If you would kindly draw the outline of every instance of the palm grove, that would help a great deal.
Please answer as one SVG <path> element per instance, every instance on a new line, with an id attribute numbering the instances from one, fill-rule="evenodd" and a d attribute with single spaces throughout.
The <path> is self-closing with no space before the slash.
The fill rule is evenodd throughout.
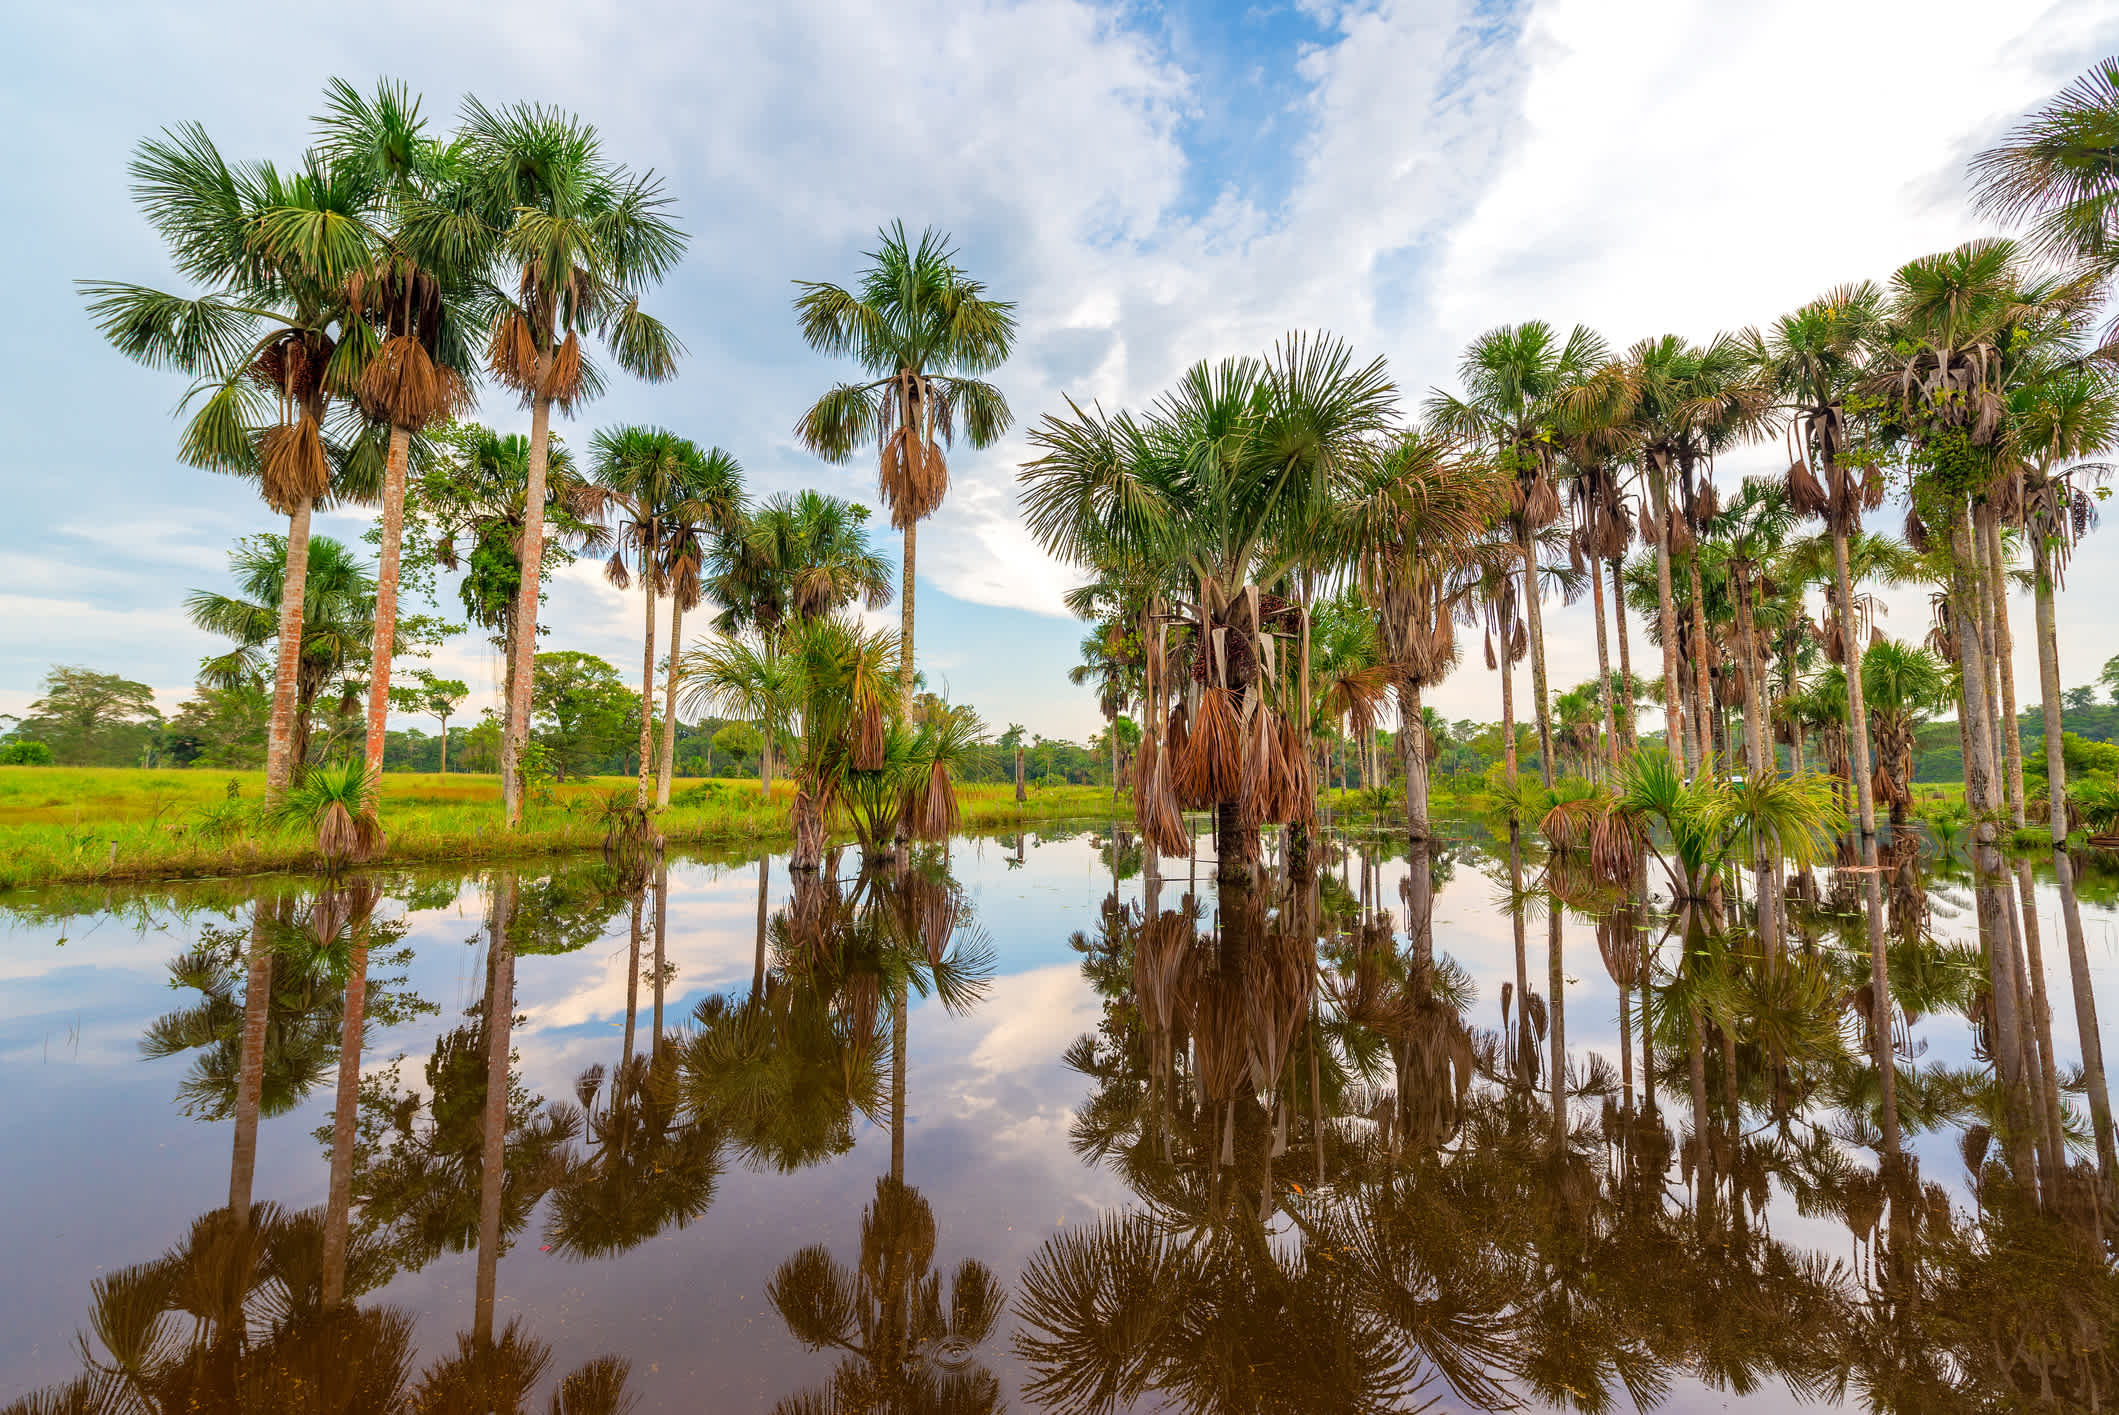
<path id="1" fill-rule="evenodd" d="M 1642 763 L 1660 759 L 1684 786 L 1739 785 L 1754 808 L 1821 820 L 1843 809 L 1863 838 L 1910 813 L 1913 764 L 1955 733 L 1967 823 L 1982 842 L 2030 821 L 2112 823 L 2119 800 L 2098 742 L 2065 731 L 2055 602 L 2073 548 L 2094 523 L 2101 457 L 2115 437 L 2113 349 L 2096 325 L 2115 262 L 2108 163 L 2116 78 L 2106 64 L 1974 164 L 1978 203 L 2023 231 L 1914 259 L 1880 281 L 1846 284 L 1759 328 L 1611 346 L 1593 331 L 1525 320 L 1473 340 L 1452 387 L 1409 400 L 1384 368 L 1326 334 L 1293 334 L 1259 357 L 1200 362 L 1148 408 L 1114 413 L 1070 404 L 1033 425 L 1021 496 L 1030 529 L 1087 579 L 1069 605 L 1095 624 L 1074 679 L 1096 686 L 1109 779 L 1130 781 L 1140 829 L 1163 852 L 1186 849 L 1183 811 L 1210 810 L 1225 867 L 1252 861 L 1269 822 L 1305 841 L 1325 783 L 1390 784 L 1413 837 L 1430 831 L 1430 771 L 1474 769 L 1490 804 L 1534 825 L 1553 807 L 1638 829 Z M 135 196 L 189 290 L 83 281 L 90 316 L 123 354 L 190 377 L 179 457 L 249 481 L 285 527 L 237 548 L 234 593 L 198 591 L 189 613 L 235 646 L 204 667 L 187 742 L 261 737 L 271 795 L 358 738 L 365 809 L 376 810 L 391 707 L 448 722 L 468 690 L 402 659 L 467 626 L 490 634 L 502 658 L 500 710 L 458 737 L 458 767 L 497 769 L 510 825 L 537 779 L 622 765 L 642 810 L 668 805 L 679 750 L 794 778 L 792 821 L 810 856 L 830 819 L 871 840 L 948 828 L 951 782 L 978 760 L 1005 775 L 1018 731 L 996 752 L 976 716 L 922 692 L 913 654 L 916 532 L 946 497 L 953 446 L 992 447 L 1013 420 L 994 375 L 1016 339 L 1015 311 L 963 271 L 945 238 L 888 227 L 852 284 L 798 280 L 793 315 L 809 345 L 850 371 L 796 418 L 797 439 L 827 461 L 872 458 L 905 573 L 896 585 L 858 506 L 812 492 L 753 499 L 736 456 L 656 426 L 597 428 L 571 448 L 559 429 L 617 377 L 672 379 L 684 348 L 648 306 L 686 247 L 661 182 L 612 159 L 595 128 L 560 110 L 466 102 L 454 132 L 435 131 L 403 87 L 334 84 L 296 165 L 230 160 L 194 125 L 143 142 L 131 166 Z M 554 566 L 590 554 L 642 598 L 639 680 L 587 655 L 540 651 L 540 601 Z M 147 723 L 141 684 L 67 669 L 29 725 Z M 1499 726 L 1444 723 L 1422 702 L 1472 647 L 1499 681 Z M 1599 675 L 1564 689 L 1547 676 L 1547 617 L 1587 602 Z M 1879 584 L 1930 585 L 1936 614 L 1922 644 L 1889 639 L 1873 621 Z M 374 563 L 310 528 L 317 509 L 375 505 Z M 482 390 L 527 410 L 529 434 L 504 436 L 463 420 Z M 1785 449 L 1786 474 L 1731 481 L 1718 463 L 1756 445 Z M 2026 631 L 2038 648 L 2037 712 L 2020 714 L 2010 646 Z M 454 573 L 463 626 L 400 606 Z M 898 599 L 895 632 L 860 618 Z"/>

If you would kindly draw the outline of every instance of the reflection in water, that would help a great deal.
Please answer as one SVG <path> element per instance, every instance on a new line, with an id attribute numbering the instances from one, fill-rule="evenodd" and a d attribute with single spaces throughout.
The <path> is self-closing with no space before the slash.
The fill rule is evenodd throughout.
<path id="1" fill-rule="evenodd" d="M 2113 1140 L 2081 890 L 2112 891 L 2073 862 L 1935 861 L 1904 837 L 1811 872 L 1756 862 L 1652 896 L 1648 857 L 1590 863 L 1519 836 L 1414 844 L 1324 832 L 1230 883 L 1113 825 L 1019 831 L 988 856 L 926 847 L 784 874 L 757 857 L 728 895 L 724 991 L 684 990 L 701 957 L 686 900 L 698 872 L 644 850 L 538 876 L 502 869 L 484 881 L 456 1017 L 413 994 L 406 910 L 446 908 L 458 886 L 358 878 L 261 892 L 158 970 L 184 1000 L 146 1023 L 142 1052 L 177 1069 L 177 1106 L 227 1136 L 228 1203 L 186 1223 L 163 1256 L 89 1280 L 77 1374 L 5 1411 L 619 1411 L 644 1388 L 671 1410 L 715 1404 L 697 1388 L 652 1385 L 672 1351 L 622 1301 L 683 1243 L 682 1282 L 656 1299 L 693 1322 L 709 1366 L 763 1365 L 749 1408 L 795 1411 L 1254 1411 L 1690 1407 L 1799 1400 L 1891 1411 L 2109 1408 L 2119 1374 Z M 1048 975 L 1061 974 L 1095 1022 L 1002 1085 L 961 1054 Z M 283 1206 L 263 1122 L 311 1106 L 318 1207 Z M 618 984 L 579 1036 L 551 1022 L 540 980 L 569 967 Z M 1088 1222 L 1032 1214 L 1002 1160 L 1027 1152 L 1055 1193 L 1087 1195 Z M 1087 869 L 1097 883 L 1059 929 L 1029 900 Z M 561 1364 L 545 1344 L 602 1301 L 613 1326 Z M 1049 1119 L 1055 1152 L 991 1137 Z M 572 1285 L 623 1274 L 577 1304 Z"/>

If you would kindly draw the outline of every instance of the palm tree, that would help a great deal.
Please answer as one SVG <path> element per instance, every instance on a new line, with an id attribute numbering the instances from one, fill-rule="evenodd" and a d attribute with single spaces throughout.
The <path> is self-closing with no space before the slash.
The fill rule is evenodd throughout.
<path id="1" fill-rule="evenodd" d="M 2119 146 L 2119 59 L 2106 59 L 2062 90 L 2052 102 L 2020 123 L 2001 144 L 1980 154 L 1971 165 L 1977 206 L 1984 214 L 2030 223 L 2030 243 L 2039 253 L 2064 260 L 2088 262 L 2107 281 L 2119 267 L 2119 170 L 2111 156 Z"/>
<path id="2" fill-rule="evenodd" d="M 379 195 L 376 262 L 350 278 L 350 292 L 378 342 L 356 389 L 357 403 L 375 426 L 387 430 L 376 606 L 374 667 L 369 690 L 365 755 L 370 791 L 379 794 L 390 694 L 402 534 L 412 441 L 427 429 L 468 409 L 475 366 L 469 339 L 474 272 L 486 253 L 429 248 L 421 238 L 429 229 L 409 219 L 450 181 L 454 152 L 425 135 L 417 98 L 399 81 L 380 80 L 371 100 L 339 78 L 327 84 L 327 112 L 319 122 L 319 144 L 337 160 L 368 169 Z"/>
<path id="3" fill-rule="evenodd" d="M 267 762 L 268 794 L 282 792 L 293 778 L 297 688 L 311 516 L 318 503 L 360 489 L 343 481 L 334 488 L 334 462 L 344 468 L 353 447 L 328 423 L 344 396 L 358 386 L 371 353 L 373 331 L 356 296 L 356 275 L 371 268 L 379 247 L 370 220 L 379 193 L 367 167 L 311 150 L 296 173 L 284 173 L 266 162 L 230 164 L 201 127 L 192 123 L 142 143 L 129 166 L 136 200 L 183 275 L 209 288 L 195 298 L 119 282 L 81 281 L 92 320 L 120 352 L 152 368 L 172 368 L 196 379 L 186 404 L 198 403 L 181 438 L 179 457 L 192 466 L 254 478 L 268 506 L 289 518 Z"/>
<path id="4" fill-rule="evenodd" d="M 420 479 L 419 511 L 433 516 L 432 533 L 439 563 L 448 571 L 464 571 L 458 594 L 470 622 L 492 632 L 502 652 L 503 721 L 514 681 L 505 666 L 513 661 L 524 567 L 521 552 L 528 515 L 530 439 L 472 424 L 455 428 L 443 438 L 449 449 Z M 578 473 L 569 450 L 556 440 L 548 447 L 543 523 L 555 532 L 537 567 L 541 577 L 579 552 L 597 553 L 609 542 L 602 489 Z"/>
<path id="5" fill-rule="evenodd" d="M 871 549 L 866 529 L 867 507 L 809 490 L 797 494 L 777 493 L 731 533 L 718 536 L 712 542 L 705 593 L 723 607 L 713 626 L 724 635 L 753 630 L 770 637 L 792 620 L 817 618 L 858 603 L 873 611 L 889 603 L 894 583 L 888 563 Z"/>
<path id="6" fill-rule="evenodd" d="M 1864 697 L 1876 735 L 1879 755 L 1872 790 L 1875 797 L 1888 803 L 1891 824 L 1896 828 L 1906 824 L 1911 804 L 1910 787 L 1914 762 L 1916 728 L 1930 712 L 1946 705 L 1951 695 L 1949 677 L 1943 663 L 1930 651 L 1876 636 L 1861 657 L 1860 672 L 1864 682 Z"/>
<path id="7" fill-rule="evenodd" d="M 1077 686 L 1092 682 L 1098 686 L 1098 707 L 1107 725 L 1106 736 L 1110 759 L 1112 803 L 1116 805 L 1119 790 L 1120 756 L 1116 722 L 1126 709 L 1139 686 L 1139 641 L 1137 633 L 1124 620 L 1113 620 L 1080 641 L 1081 661 L 1068 671 L 1068 682 Z"/>
<path id="8" fill-rule="evenodd" d="M 1088 412 L 1070 403 L 1070 417 L 1047 416 L 1030 436 L 1042 453 L 1020 471 L 1027 525 L 1049 552 L 1088 569 L 1116 562 L 1181 566 L 1191 603 L 1149 606 L 1155 633 L 1144 646 L 1147 710 L 1135 813 L 1144 835 L 1165 854 L 1186 852 L 1178 804 L 1214 808 L 1223 880 L 1243 879 L 1256 855 L 1259 825 L 1267 819 L 1306 823 L 1315 807 L 1308 757 L 1307 609 L 1289 597 L 1301 592 L 1297 579 L 1335 565 L 1330 513 L 1374 456 L 1373 441 L 1391 428 L 1393 388 L 1381 359 L 1356 367 L 1347 345 L 1332 337 L 1293 335 L 1266 357 L 1195 364 L 1145 417 Z"/>
<path id="9" fill-rule="evenodd" d="M 319 695 L 336 683 L 342 686 L 341 714 L 352 710 L 359 675 L 369 664 L 376 586 L 368 570 L 342 542 L 318 535 L 308 540 L 300 586 L 308 602 L 303 612 L 292 617 L 302 635 L 296 669 L 289 765 L 296 778 L 307 769 L 311 729 Z M 285 539 L 275 534 L 246 538 L 230 556 L 238 594 L 198 590 L 186 596 L 187 615 L 196 627 L 235 640 L 235 647 L 203 662 L 201 680 L 222 687 L 253 683 L 261 675 L 269 644 L 279 659 L 287 657 L 275 644 L 290 619 L 283 607 Z"/>
<path id="10" fill-rule="evenodd" d="M 740 718 L 757 723 L 761 735 L 760 764 L 761 796 L 770 797 L 777 745 L 788 739 L 798 707 L 793 659 L 784 651 L 782 638 L 768 637 L 758 641 L 724 636 L 687 649 L 673 668 L 673 676 L 685 685 L 684 703 L 687 709 Z"/>
<path id="11" fill-rule="evenodd" d="M 693 469 L 691 494 L 664 510 L 661 529 L 664 552 L 663 578 L 671 598 L 671 620 L 663 712 L 665 727 L 658 758 L 656 800 L 659 809 L 669 805 L 674 764 L 683 616 L 698 605 L 706 594 L 703 579 L 709 547 L 746 521 L 741 465 L 733 455 L 716 446 L 703 452 Z"/>
<path id="12" fill-rule="evenodd" d="M 640 307 L 641 296 L 676 266 L 687 240 L 668 215 L 670 201 L 653 173 L 636 174 L 606 158 L 597 130 L 564 111 L 526 104 L 490 109 L 474 98 L 464 103 L 461 178 L 448 203 L 426 206 L 413 223 L 428 248 L 465 253 L 494 251 L 494 300 L 486 362 L 497 380 L 520 395 L 532 414 L 519 557 L 522 565 L 502 748 L 502 793 L 507 826 L 519 826 L 522 806 L 521 751 L 528 740 L 553 407 L 568 415 L 601 391 L 604 379 L 583 348 L 586 337 L 601 338 L 620 368 L 650 382 L 672 378 L 682 347 L 670 330 Z"/>
<path id="13" fill-rule="evenodd" d="M 685 546 L 672 549 L 673 527 L 733 529 L 743 514 L 738 466 L 719 448 L 712 460 L 688 440 L 661 428 L 634 425 L 597 432 L 591 446 L 595 478 L 606 494 L 606 506 L 620 511 L 619 544 L 606 565 L 606 579 L 623 591 L 637 575 L 645 604 L 637 806 L 646 810 L 654 755 L 655 621 L 656 600 L 666 591 L 674 591 L 691 561 Z M 674 724 L 665 709 L 664 741 L 674 740 Z"/>
<path id="14" fill-rule="evenodd" d="M 2109 375 L 2091 366 L 2059 369 L 2015 391 L 2010 402 L 2024 486 L 2023 527 L 2031 546 L 2050 829 L 2055 846 L 2064 846 L 2069 829 L 2055 593 L 2076 544 L 2097 519 L 2095 498 L 2083 483 L 2104 474 L 2103 466 L 2082 461 L 2119 448 L 2119 389 Z"/>
<path id="15" fill-rule="evenodd" d="M 1563 514 L 1557 486 L 1557 445 L 1563 413 L 1609 356 L 1601 337 L 1578 324 L 1562 343 L 1553 327 L 1540 320 L 1488 330 L 1471 343 L 1459 366 L 1463 398 L 1432 390 L 1424 412 L 1430 426 L 1446 436 L 1491 449 L 1498 469 L 1513 480 L 1506 520 L 1520 555 L 1544 783 L 1552 786 L 1554 755 L 1543 637 L 1537 535 Z"/>
<path id="16" fill-rule="evenodd" d="M 914 693 L 914 600 L 916 524 L 938 510 L 949 488 L 946 461 L 938 442 L 953 445 L 959 424 L 972 448 L 990 447 L 1010 426 L 1013 416 L 1000 389 L 979 379 L 1005 362 L 1014 338 L 1014 304 L 986 298 L 984 286 L 958 268 L 948 236 L 929 228 L 914 246 L 901 222 L 881 232 L 855 291 L 825 282 L 800 281 L 795 306 L 804 339 L 818 352 L 855 358 L 870 381 L 837 385 L 807 409 L 794 430 L 804 447 L 832 462 L 843 462 L 872 441 L 879 451 L 879 493 L 903 539 L 899 687 L 908 704 Z"/>
<path id="17" fill-rule="evenodd" d="M 1492 463 L 1420 432 L 1396 438 L 1361 474 L 1344 505 L 1334 538 L 1346 547 L 1365 596 L 1373 604 L 1385 659 L 1398 696 L 1400 729 L 1396 741 L 1405 780 L 1407 828 L 1412 841 L 1424 841 L 1429 835 L 1428 748 L 1422 691 L 1441 683 L 1457 662 L 1453 623 L 1481 585 L 1480 572 L 1494 570 L 1499 563 L 1486 532 L 1510 506 L 1510 477 Z"/>

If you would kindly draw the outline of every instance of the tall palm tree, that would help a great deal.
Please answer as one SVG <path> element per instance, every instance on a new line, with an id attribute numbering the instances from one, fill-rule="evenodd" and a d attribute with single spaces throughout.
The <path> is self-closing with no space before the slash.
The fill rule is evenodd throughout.
<path id="1" fill-rule="evenodd" d="M 2022 463 L 2024 531 L 2031 547 L 2050 827 L 2055 845 L 2065 845 L 2069 820 L 2063 740 L 2063 720 L 2055 596 L 2076 543 L 2096 521 L 2096 501 L 2083 483 L 2103 473 L 2101 465 L 2085 461 L 2119 448 L 2119 389 L 2109 375 L 2094 366 L 2057 369 L 2013 393 L 2010 413 L 2017 423 L 2015 444 Z"/>
<path id="2" fill-rule="evenodd" d="M 167 246 L 180 273 L 208 289 L 189 297 L 120 282 L 80 281 L 92 320 L 120 352 L 152 368 L 171 368 L 196 379 L 185 403 L 197 405 L 182 435 L 178 456 L 189 465 L 255 479 L 267 504 L 288 518 L 278 655 L 267 757 L 268 793 L 277 796 L 292 780 L 304 586 L 312 511 L 334 494 L 334 463 L 344 464 L 351 446 L 331 419 L 359 383 L 376 341 L 356 295 L 356 275 L 371 268 L 379 246 L 371 222 L 378 194 L 373 174 L 363 165 L 311 150 L 296 171 L 286 174 L 267 162 L 227 162 L 202 127 L 192 123 L 143 142 L 129 165 L 135 200 Z"/>
<path id="3" fill-rule="evenodd" d="M 458 595 L 470 622 L 492 632 L 502 652 L 503 720 L 513 690 L 514 678 L 505 666 L 513 662 L 524 568 L 521 552 L 528 515 L 530 439 L 518 434 L 501 435 L 480 424 L 452 428 L 442 436 L 446 450 L 422 476 L 418 511 L 430 518 L 437 559 L 446 570 L 463 572 Z M 537 567 L 540 578 L 578 552 L 599 553 L 609 542 L 602 489 L 577 471 L 569 449 L 555 440 L 548 449 L 543 522 L 554 534 Z"/>
<path id="4" fill-rule="evenodd" d="M 664 698 L 664 731 L 657 764 L 656 805 L 661 809 L 669 805 L 674 765 L 683 616 L 699 605 L 705 594 L 704 577 L 709 547 L 744 524 L 747 518 L 741 465 L 732 454 L 717 446 L 705 450 L 692 470 L 692 494 L 667 508 L 662 520 L 663 579 L 671 599 L 671 621 Z"/>
<path id="5" fill-rule="evenodd" d="M 1374 613 L 1398 698 L 1400 727 L 1397 744 L 1405 781 L 1407 828 L 1413 842 L 1428 839 L 1428 748 L 1422 692 L 1442 682 L 1458 660 L 1453 625 L 1481 584 L 1479 571 L 1496 568 L 1489 528 L 1510 511 L 1510 473 L 1485 457 L 1416 431 L 1395 439 L 1361 472 L 1351 489 L 1331 538 L 1344 546 Z"/>
<path id="6" fill-rule="evenodd" d="M 528 739 L 553 408 L 568 415 L 602 391 L 603 377 L 583 347 L 587 338 L 601 339 L 621 369 L 655 383 L 674 377 L 682 346 L 669 329 L 641 308 L 641 297 L 677 264 L 687 240 L 669 216 L 670 199 L 653 173 L 634 173 L 605 156 L 597 130 L 569 113 L 532 104 L 489 108 L 473 98 L 464 107 L 461 176 L 447 203 L 431 204 L 413 223 L 428 248 L 466 255 L 493 250 L 493 309 L 486 363 L 497 380 L 519 394 L 531 413 L 524 515 L 519 554 L 522 566 L 502 749 L 502 795 L 508 827 L 521 823 L 520 753 Z"/>
<path id="7" fill-rule="evenodd" d="M 1563 413 L 1609 356 L 1601 338 L 1584 326 L 1576 326 L 1563 342 L 1553 327 L 1540 320 L 1490 330 L 1472 341 L 1458 367 L 1463 397 L 1432 391 L 1424 411 L 1430 426 L 1450 437 L 1491 449 L 1498 468 L 1514 480 L 1506 519 L 1522 562 L 1522 604 L 1526 613 L 1543 776 L 1548 788 L 1553 782 L 1554 755 L 1544 647 L 1537 535 L 1560 519 L 1563 510 L 1558 491 L 1558 444 Z"/>
<path id="8" fill-rule="evenodd" d="M 638 577 L 645 604 L 637 805 L 644 810 L 649 804 L 649 780 L 655 758 L 654 709 L 657 598 L 675 590 L 693 561 L 675 528 L 733 530 L 743 514 L 740 468 L 719 448 L 712 460 L 691 442 L 663 428 L 633 425 L 597 431 L 591 445 L 594 478 L 606 493 L 606 505 L 619 513 L 618 544 L 606 565 L 606 578 L 622 590 Z M 674 724 L 665 710 L 664 742 L 674 742 Z"/>
<path id="9" fill-rule="evenodd" d="M 1315 809 L 1307 745 L 1309 613 L 1289 596 L 1300 591 L 1295 579 L 1333 566 L 1338 552 L 1329 535 L 1332 508 L 1353 485 L 1391 425 L 1393 388 L 1381 359 L 1357 367 L 1346 344 L 1332 337 L 1293 335 L 1266 357 L 1195 364 L 1146 416 L 1109 416 L 1070 404 L 1070 417 L 1048 415 L 1030 435 L 1041 454 L 1020 471 L 1027 525 L 1049 552 L 1087 569 L 1115 562 L 1180 566 L 1190 603 L 1150 607 L 1156 631 L 1144 646 L 1148 704 L 1135 813 L 1144 833 L 1163 854 L 1187 852 L 1178 806 L 1213 807 L 1224 881 L 1246 878 L 1263 820 L 1306 821 Z"/>
<path id="10" fill-rule="evenodd" d="M 369 691 L 365 753 L 372 813 L 380 787 L 391 682 L 402 536 L 412 442 L 429 428 L 469 409 L 476 367 L 469 337 L 478 293 L 472 279 L 486 253 L 430 248 L 421 238 L 430 229 L 410 219 L 450 181 L 455 155 L 448 146 L 426 135 L 417 97 L 398 81 L 381 80 L 370 99 L 339 78 L 327 84 L 326 112 L 319 120 L 319 144 L 337 160 L 366 168 L 379 193 L 376 262 L 350 279 L 350 293 L 379 341 L 354 393 L 363 413 L 386 434 L 376 605 L 374 665 Z"/>
<path id="11" fill-rule="evenodd" d="M 1834 599 L 1838 615 L 1837 657 L 1852 668 L 1860 664 L 1859 623 L 1848 544 L 1859 531 L 1861 514 L 1881 505 L 1882 479 L 1859 453 L 1862 427 L 1856 408 L 1863 372 L 1882 335 L 1883 294 L 1875 285 L 1865 282 L 1836 288 L 1776 321 L 1761 342 L 1762 366 L 1792 424 L 1797 455 L 1788 472 L 1788 502 L 1798 514 L 1822 518 L 1832 547 Z M 1861 834 L 1871 837 L 1876 828 L 1866 709 L 1860 672 L 1845 674 L 1850 767 Z"/>
<path id="12" fill-rule="evenodd" d="M 754 630 L 771 637 L 790 621 L 824 616 L 857 603 L 872 611 L 888 604 L 894 584 L 888 562 L 871 548 L 866 527 L 867 507 L 806 489 L 798 494 L 778 493 L 748 515 L 735 530 L 712 539 L 704 592 L 722 607 L 713 624 L 724 635 Z"/>
<path id="13" fill-rule="evenodd" d="M 940 444 L 953 444 L 959 425 L 972 448 L 988 448 L 1008 429 L 1013 417 L 1001 390 L 980 378 L 1005 363 L 1014 338 L 1014 304 L 987 298 L 984 285 L 964 274 L 946 235 L 928 228 L 914 245 L 901 222 L 878 233 L 878 244 L 853 291 L 831 283 L 800 281 L 795 307 L 804 339 L 817 351 L 856 359 L 869 381 L 834 386 L 803 414 L 794 431 L 806 448 L 832 462 L 843 462 L 872 442 L 879 452 L 879 493 L 902 537 L 899 693 L 909 704 L 914 692 L 914 600 L 917 523 L 937 511 L 948 491 L 948 471 Z"/>
<path id="14" fill-rule="evenodd" d="M 294 619 L 300 628 L 289 756 L 290 770 L 298 777 L 309 762 L 312 726 L 320 695 L 335 685 L 343 688 L 341 711 L 347 711 L 360 675 L 369 666 L 376 588 L 370 569 L 334 538 L 316 535 L 308 541 L 300 584 L 308 604 Z M 236 646 L 203 662 L 201 680 L 222 688 L 258 681 L 270 645 L 275 658 L 287 657 L 276 641 L 290 618 L 283 611 L 285 539 L 275 534 L 246 538 L 230 556 L 238 593 L 193 590 L 186 598 L 186 613 L 196 627 L 233 640 Z"/>

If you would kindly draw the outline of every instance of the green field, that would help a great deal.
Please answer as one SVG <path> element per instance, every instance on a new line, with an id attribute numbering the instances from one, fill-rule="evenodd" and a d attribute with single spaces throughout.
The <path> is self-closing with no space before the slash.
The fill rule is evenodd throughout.
<path id="1" fill-rule="evenodd" d="M 219 876 L 320 867 L 313 841 L 298 831 L 259 826 L 254 819 L 265 790 L 263 772 L 0 766 L 0 888 L 40 884 Z M 497 775 L 386 774 L 380 813 L 391 861 L 459 863 L 594 850 L 602 845 L 599 805 L 612 789 L 632 790 L 632 778 L 591 778 L 560 785 L 526 811 L 523 830 L 508 833 L 502 826 Z M 673 783 L 672 807 L 657 816 L 657 828 L 674 844 L 773 842 L 789 837 L 790 782 L 778 781 L 768 803 L 755 780 L 680 779 Z M 1109 788 L 1072 785 L 1030 789 L 1020 817 L 1034 819 L 1103 814 L 1111 808 Z M 965 829 L 1002 829 L 1020 816 L 1011 783 L 959 785 L 957 790 Z"/>

